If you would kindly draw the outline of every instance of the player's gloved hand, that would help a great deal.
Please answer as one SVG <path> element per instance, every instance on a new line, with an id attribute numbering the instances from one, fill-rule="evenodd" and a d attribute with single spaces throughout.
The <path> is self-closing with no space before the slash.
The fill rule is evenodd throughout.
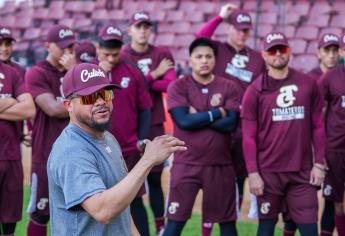
<path id="1" fill-rule="evenodd" d="M 144 142 L 146 146 L 145 147 L 145 151 L 141 159 L 144 160 L 148 161 L 150 165 L 154 166 L 160 164 L 170 157 L 173 153 L 180 151 L 184 151 L 188 149 L 185 146 L 185 142 L 179 139 L 169 135 L 163 135 L 157 137 L 151 141 L 146 139 Z"/>
<path id="2" fill-rule="evenodd" d="M 174 68 L 174 64 L 170 59 L 166 58 L 164 58 L 160 63 L 158 67 L 153 71 L 151 73 L 151 77 L 152 75 L 153 79 L 157 79 L 164 75 L 169 69 Z"/>
<path id="3" fill-rule="evenodd" d="M 60 58 L 59 63 L 67 70 L 68 70 L 73 67 L 76 63 L 76 60 L 74 55 L 70 53 L 66 53 Z"/>
<path id="4" fill-rule="evenodd" d="M 264 183 L 261 177 L 258 172 L 253 172 L 248 175 L 249 183 L 249 187 L 250 193 L 251 193 L 256 196 L 258 196 L 263 195 L 264 187 Z"/>
<path id="5" fill-rule="evenodd" d="M 326 167 L 323 165 L 315 163 L 311 171 L 310 176 L 310 184 L 314 185 L 315 186 L 319 186 L 323 183 L 325 176 L 326 171 Z"/>
<path id="6" fill-rule="evenodd" d="M 223 19 L 227 19 L 230 15 L 233 10 L 233 9 L 237 8 L 237 6 L 233 4 L 229 3 L 230 4 L 227 4 L 223 6 L 222 7 L 220 11 L 219 16 Z"/>
<path id="7" fill-rule="evenodd" d="M 114 66 L 114 65 L 110 63 L 107 61 L 101 61 L 100 60 L 99 65 L 105 72 L 110 72 Z"/>

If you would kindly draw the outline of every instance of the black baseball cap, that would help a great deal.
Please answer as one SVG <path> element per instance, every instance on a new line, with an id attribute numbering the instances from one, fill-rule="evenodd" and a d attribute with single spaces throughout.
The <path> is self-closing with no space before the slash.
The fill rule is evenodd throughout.
<path id="1" fill-rule="evenodd" d="M 189 55 L 191 55 L 194 49 L 199 46 L 206 46 L 212 48 L 213 51 L 216 56 L 217 54 L 217 49 L 214 44 L 212 40 L 208 38 L 201 37 L 199 38 L 195 38 L 197 39 L 193 40 L 189 47 Z"/>

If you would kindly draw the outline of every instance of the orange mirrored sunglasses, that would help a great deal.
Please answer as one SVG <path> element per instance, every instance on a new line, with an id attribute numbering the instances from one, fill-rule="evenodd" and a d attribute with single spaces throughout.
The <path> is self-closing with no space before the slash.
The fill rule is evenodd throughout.
<path id="1" fill-rule="evenodd" d="M 113 99 L 114 97 L 113 91 L 111 90 L 101 90 L 91 94 L 82 96 L 74 95 L 70 96 L 69 99 L 78 98 L 80 98 L 80 103 L 83 105 L 91 105 L 95 103 L 98 99 L 100 97 L 106 102 L 107 102 Z"/>

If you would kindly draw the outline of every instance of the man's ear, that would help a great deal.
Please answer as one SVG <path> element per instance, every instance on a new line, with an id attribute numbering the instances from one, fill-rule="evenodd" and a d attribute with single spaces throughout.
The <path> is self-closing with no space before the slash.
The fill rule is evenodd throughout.
<path id="1" fill-rule="evenodd" d="M 71 100 L 65 99 L 64 98 L 63 104 L 65 108 L 68 112 L 72 112 L 73 104 L 72 105 Z"/>

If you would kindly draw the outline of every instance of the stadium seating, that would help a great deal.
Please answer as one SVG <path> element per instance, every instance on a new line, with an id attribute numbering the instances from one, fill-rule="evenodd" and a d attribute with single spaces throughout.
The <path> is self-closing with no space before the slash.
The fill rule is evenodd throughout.
<path id="1" fill-rule="evenodd" d="M 25 50 L 31 50 L 38 56 L 37 60 L 42 59 L 44 50 L 42 43 L 42 37 L 47 33 L 47 28 L 56 23 L 64 24 L 71 27 L 82 37 L 96 35 L 99 26 L 109 21 L 116 22 L 120 28 L 126 31 L 129 17 L 135 12 L 140 10 L 149 12 L 153 21 L 155 32 L 151 39 L 155 44 L 169 47 L 176 57 L 176 61 L 185 66 L 188 58 L 187 47 L 195 34 L 207 20 L 216 15 L 225 1 L 189 0 L 94 0 L 79 1 L 75 0 L 46 0 L 24 1 L 17 5 L 11 0 L 6 0 L 0 10 L 1 24 L 13 28 L 18 41 L 17 46 L 22 56 Z M 345 2 L 341 0 L 324 1 L 308 0 L 298 0 L 283 1 L 283 5 L 278 5 L 276 0 L 262 0 L 258 10 L 256 0 L 235 0 L 230 2 L 250 12 L 256 25 L 252 28 L 256 30 L 248 41 L 248 45 L 255 46 L 258 51 L 261 47 L 261 40 L 267 33 L 273 30 L 279 30 L 285 33 L 290 40 L 294 56 L 292 66 L 306 71 L 316 61 L 315 52 L 318 37 L 327 32 L 332 32 L 339 35 L 343 33 L 343 23 L 345 19 Z M 215 39 L 226 40 L 227 24 L 221 24 L 217 29 L 214 36 Z M 36 61 L 29 61 L 30 66 Z"/>

